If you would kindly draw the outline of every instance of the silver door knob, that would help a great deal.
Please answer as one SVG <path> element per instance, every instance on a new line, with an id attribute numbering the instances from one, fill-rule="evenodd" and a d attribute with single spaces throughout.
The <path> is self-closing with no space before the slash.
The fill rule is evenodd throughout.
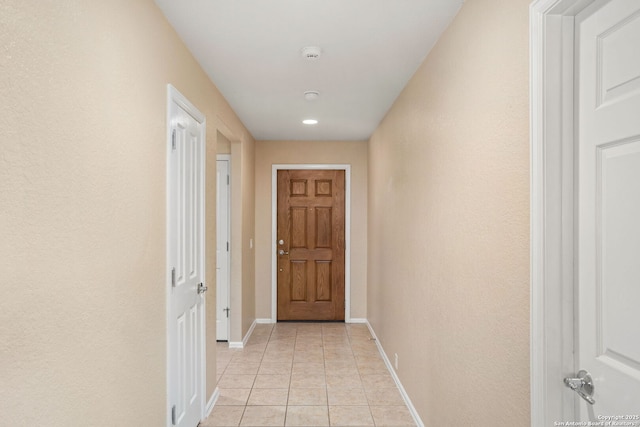
<path id="1" fill-rule="evenodd" d="M 281 249 L 278 251 L 279 255 L 283 256 L 281 255 L 287 255 L 290 253 L 287 251 L 283 251 L 285 250 Z"/>
<path id="2" fill-rule="evenodd" d="M 576 378 L 568 377 L 563 379 L 566 386 L 574 391 L 581 397 L 591 405 L 595 404 L 595 401 L 593 397 L 595 387 L 591 376 L 588 372 L 584 370 L 580 370 Z"/>

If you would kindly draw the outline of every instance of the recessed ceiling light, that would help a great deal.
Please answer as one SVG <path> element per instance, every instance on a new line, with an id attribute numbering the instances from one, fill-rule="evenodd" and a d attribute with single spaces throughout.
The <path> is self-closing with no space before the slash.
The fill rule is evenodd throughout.
<path id="1" fill-rule="evenodd" d="M 310 125 L 314 125 L 318 123 L 318 120 L 312 119 L 305 119 L 304 121 L 303 119 L 303 124 Z"/>

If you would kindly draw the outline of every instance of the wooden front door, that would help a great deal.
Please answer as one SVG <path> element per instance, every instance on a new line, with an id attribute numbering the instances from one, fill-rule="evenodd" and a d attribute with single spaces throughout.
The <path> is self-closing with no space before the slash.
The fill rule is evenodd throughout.
<path id="1" fill-rule="evenodd" d="M 277 250 L 278 274 L 277 296 L 278 302 L 278 320 L 344 320 L 345 310 L 345 174 L 343 170 L 278 170 Z"/>

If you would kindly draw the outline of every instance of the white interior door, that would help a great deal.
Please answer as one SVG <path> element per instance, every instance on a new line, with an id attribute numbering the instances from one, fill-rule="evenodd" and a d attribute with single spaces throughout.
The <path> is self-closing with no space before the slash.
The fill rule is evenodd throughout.
<path id="1" fill-rule="evenodd" d="M 169 115 L 171 136 L 168 149 L 168 263 L 170 273 L 168 302 L 169 392 L 171 424 L 182 427 L 196 427 L 201 418 L 203 405 L 204 351 L 204 299 L 198 288 L 204 282 L 204 226 L 203 222 L 204 200 L 204 118 L 176 92 L 172 92 L 170 87 Z M 176 98 L 183 100 L 176 103 Z M 196 119 L 193 114 L 201 119 Z"/>
<path id="2" fill-rule="evenodd" d="M 595 388 L 595 404 L 591 405 L 576 396 L 581 420 L 600 421 L 612 416 L 632 427 L 640 425 L 640 3 L 636 0 L 612 0 L 608 2 L 595 2 L 576 16 L 576 30 L 578 118 L 578 266 L 577 367 L 591 372 Z"/>
<path id="3" fill-rule="evenodd" d="M 228 341 L 229 337 L 229 315 L 230 305 L 229 301 L 230 291 L 230 212 L 230 182 L 229 165 L 230 161 L 228 156 L 219 156 L 217 162 L 217 232 L 216 295 L 217 313 L 216 322 L 217 334 L 216 336 L 218 341 Z"/>

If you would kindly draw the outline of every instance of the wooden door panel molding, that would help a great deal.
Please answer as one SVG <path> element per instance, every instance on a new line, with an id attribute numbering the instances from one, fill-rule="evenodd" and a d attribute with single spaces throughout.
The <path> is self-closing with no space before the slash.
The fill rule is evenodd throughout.
<path id="1" fill-rule="evenodd" d="M 287 298 L 291 301 L 306 301 L 307 297 L 307 261 L 291 261 L 290 264 L 290 279 L 289 277 L 290 285 L 287 283 L 283 283 L 284 291 L 289 290 L 290 294 Z"/>
<path id="2" fill-rule="evenodd" d="M 308 208 L 304 206 L 298 206 L 294 207 L 290 207 L 288 211 L 288 223 L 290 228 L 289 233 L 290 249 L 302 248 L 306 248 L 308 239 L 307 235 L 308 223 L 308 214 L 307 212 Z"/>
<path id="3" fill-rule="evenodd" d="M 331 285 L 332 281 L 332 261 L 328 260 L 315 260 L 315 267 L 316 275 L 315 279 L 316 289 L 315 301 L 332 301 L 332 289 Z"/>
<path id="4" fill-rule="evenodd" d="M 307 189 L 308 187 L 308 183 L 306 179 L 290 179 L 290 193 L 289 197 L 306 197 L 308 193 Z"/>
<path id="5" fill-rule="evenodd" d="M 316 227 L 315 234 L 316 239 L 315 244 L 315 248 L 330 248 L 333 246 L 332 231 L 333 209 L 330 207 L 319 207 L 315 209 L 315 223 Z"/>
<path id="6" fill-rule="evenodd" d="M 323 180 L 319 179 L 315 181 L 315 195 L 318 197 L 331 197 L 332 195 L 332 181 L 330 180 Z"/>
<path id="7" fill-rule="evenodd" d="M 277 174 L 277 240 L 284 243 L 277 248 L 284 254 L 278 254 L 277 269 L 277 320 L 345 320 L 345 170 L 280 170 Z"/>

